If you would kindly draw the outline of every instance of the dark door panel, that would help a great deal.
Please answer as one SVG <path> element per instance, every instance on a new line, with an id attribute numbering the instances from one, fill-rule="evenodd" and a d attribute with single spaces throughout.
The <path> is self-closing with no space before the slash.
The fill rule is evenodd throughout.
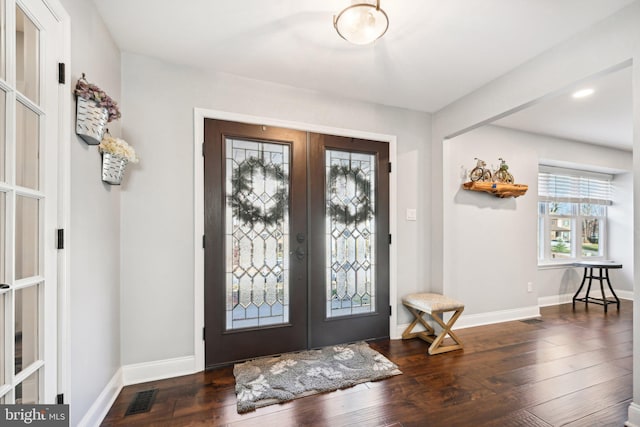
<path id="1" fill-rule="evenodd" d="M 259 356 L 298 350 L 306 347 L 307 323 L 307 286 L 306 241 L 299 243 L 293 235 L 306 235 L 306 133 L 292 130 L 206 119 L 205 124 L 205 339 L 205 360 L 208 367 Z M 301 259 L 288 253 L 304 253 Z"/>
<path id="2" fill-rule="evenodd" d="M 388 143 L 310 133 L 310 172 L 309 231 L 310 329 L 309 344 L 310 348 L 389 336 L 389 198 Z"/>
<path id="3" fill-rule="evenodd" d="M 287 129 L 214 120 L 205 120 L 205 160 L 205 360 L 207 368 L 256 357 L 322 346 L 389 336 L 388 143 L 316 134 Z"/>

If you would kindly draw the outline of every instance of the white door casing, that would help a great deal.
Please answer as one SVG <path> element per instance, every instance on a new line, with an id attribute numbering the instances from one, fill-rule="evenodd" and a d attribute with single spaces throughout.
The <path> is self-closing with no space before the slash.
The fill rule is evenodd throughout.
<path id="1" fill-rule="evenodd" d="M 0 80 L 0 88 L 5 96 L 3 116 L 5 149 L 1 151 L 4 173 L 0 178 L 0 192 L 5 196 L 0 215 L 5 231 L 3 235 L 3 280 L 9 287 L 1 290 L 2 316 L 0 322 L 3 338 L 0 357 L 2 361 L 2 372 L 0 384 L 0 401 L 4 403 L 54 403 L 58 389 L 58 296 L 59 276 L 58 266 L 62 256 L 56 248 L 56 233 L 63 210 L 59 197 L 61 189 L 59 162 L 65 126 L 69 112 L 61 101 L 62 91 L 58 82 L 58 65 L 68 53 L 64 48 L 67 33 L 60 17 L 55 11 L 65 13 L 57 2 L 50 3 L 42 0 L 5 0 L 3 5 L 4 17 L 3 34 L 5 71 Z"/>

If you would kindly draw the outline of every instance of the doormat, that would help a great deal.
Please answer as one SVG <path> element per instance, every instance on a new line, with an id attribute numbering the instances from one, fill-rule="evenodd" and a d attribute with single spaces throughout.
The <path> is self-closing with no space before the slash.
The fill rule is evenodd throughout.
<path id="1" fill-rule="evenodd" d="M 364 382 L 380 380 L 402 373 L 395 364 L 376 351 L 372 349 L 365 342 L 327 347 L 321 349 L 283 354 L 279 356 L 261 358 L 234 365 L 234 374 L 236 381 L 237 409 L 238 413 L 245 413 L 267 405 L 285 402 L 311 395 L 350 387 Z"/>

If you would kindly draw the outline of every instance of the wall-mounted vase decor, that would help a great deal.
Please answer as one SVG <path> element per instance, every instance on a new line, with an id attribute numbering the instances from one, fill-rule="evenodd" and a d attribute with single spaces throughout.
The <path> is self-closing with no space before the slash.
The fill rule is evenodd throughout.
<path id="1" fill-rule="evenodd" d="M 106 128 L 108 115 L 107 109 L 100 107 L 94 100 L 86 100 L 78 96 L 77 101 L 77 109 L 76 132 L 88 145 L 98 145 L 103 137 Z"/>
<path id="2" fill-rule="evenodd" d="M 120 185 L 124 176 L 128 160 L 124 158 L 108 153 L 102 153 L 102 181 L 103 181 L 112 185 Z"/>
<path id="3" fill-rule="evenodd" d="M 120 185 L 122 181 L 128 162 L 137 163 L 139 160 L 135 151 L 127 142 L 122 139 L 112 137 L 107 130 L 104 137 L 100 143 L 98 148 L 102 156 L 102 181 L 112 185 Z"/>
<path id="4" fill-rule="evenodd" d="M 117 119 L 121 116 L 117 103 L 102 90 L 98 87 L 88 82 L 84 73 L 78 81 L 74 92 L 77 97 L 76 132 L 88 145 L 99 145 L 105 133 L 107 123 Z"/>

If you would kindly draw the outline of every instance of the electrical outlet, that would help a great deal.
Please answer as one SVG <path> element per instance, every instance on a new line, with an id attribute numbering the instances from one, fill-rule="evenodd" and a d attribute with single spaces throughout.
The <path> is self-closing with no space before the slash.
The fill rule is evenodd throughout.
<path id="1" fill-rule="evenodd" d="M 533 282 L 528 282 L 527 285 L 527 291 L 529 292 L 533 292 Z"/>

